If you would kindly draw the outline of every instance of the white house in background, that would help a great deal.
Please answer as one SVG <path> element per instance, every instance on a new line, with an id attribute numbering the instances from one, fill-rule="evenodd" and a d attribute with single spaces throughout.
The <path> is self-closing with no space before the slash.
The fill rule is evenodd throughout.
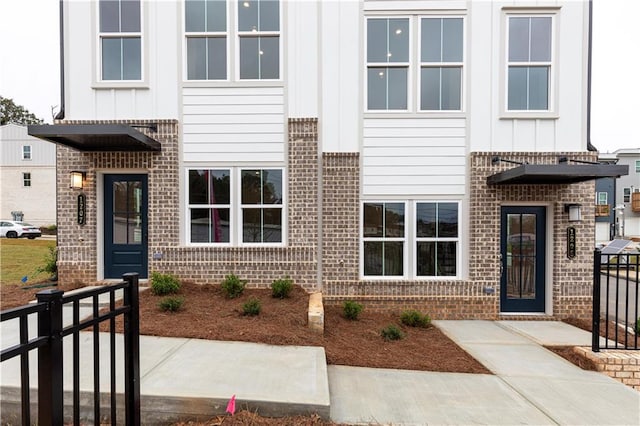
<path id="1" fill-rule="evenodd" d="M 37 226 L 46 226 L 56 224 L 56 145 L 52 143 L 27 135 L 27 126 L 12 124 L 0 126 L 0 215 L 2 219 L 16 220 L 15 217 L 22 215 L 24 221 Z"/>
<path id="2" fill-rule="evenodd" d="M 629 174 L 616 179 L 615 190 L 616 224 L 619 234 L 625 237 L 633 237 L 640 238 L 640 148 L 631 148 L 627 149 L 620 149 L 608 155 L 614 155 L 619 165 L 627 165 L 629 168 Z"/>
<path id="3" fill-rule="evenodd" d="M 436 318 L 497 318 L 514 314 L 553 317 L 590 316 L 595 178 L 627 174 L 625 166 L 595 164 L 598 155 L 588 141 L 590 10 L 588 1 L 495 1 L 433 0 L 373 1 L 183 0 L 165 1 L 63 1 L 63 109 L 55 125 L 29 126 L 29 134 L 58 143 L 58 268 L 60 281 L 88 282 L 119 278 L 122 273 L 136 271 L 144 278 L 152 271 L 169 272 L 198 283 L 216 283 L 232 272 L 260 287 L 286 275 L 308 290 L 321 291 L 326 304 L 354 299 L 379 309 L 420 308 Z M 76 189 L 65 184 L 73 171 L 82 179 Z"/>

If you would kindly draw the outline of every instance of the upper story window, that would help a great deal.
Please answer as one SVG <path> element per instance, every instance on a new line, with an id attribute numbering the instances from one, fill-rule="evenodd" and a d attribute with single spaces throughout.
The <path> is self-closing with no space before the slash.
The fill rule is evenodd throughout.
<path id="1" fill-rule="evenodd" d="M 629 203 L 631 200 L 631 188 L 629 187 L 625 187 L 627 188 L 623 188 L 623 202 L 625 203 Z"/>
<path id="2" fill-rule="evenodd" d="M 31 173 L 29 172 L 25 172 L 23 173 L 22 174 L 22 181 L 23 187 L 31 187 Z"/>
<path id="3" fill-rule="evenodd" d="M 227 80 L 227 7 L 226 0 L 185 0 L 185 26 L 187 47 L 187 79 L 192 80 Z"/>
<path id="4" fill-rule="evenodd" d="M 553 82 L 553 32 L 554 18 L 550 15 L 534 15 L 530 16 L 513 14 L 515 15 L 507 15 L 507 56 L 506 67 L 507 89 L 506 102 L 508 111 L 551 111 L 551 98 Z"/>
<path id="5" fill-rule="evenodd" d="M 596 204 L 600 205 L 604 205 L 608 204 L 608 196 L 607 192 L 597 192 L 597 197 Z"/>
<path id="6" fill-rule="evenodd" d="M 22 148 L 22 159 L 25 160 L 31 160 L 32 158 L 32 153 L 31 146 L 29 145 L 23 145 Z"/>
<path id="7" fill-rule="evenodd" d="M 238 25 L 239 47 L 239 79 L 279 79 L 280 49 L 280 6 L 278 0 L 246 0 L 238 2 Z"/>
<path id="8" fill-rule="evenodd" d="M 366 21 L 366 77 L 367 111 L 462 111 L 464 48 L 464 18 L 457 16 L 412 16 L 410 17 L 369 17 Z M 414 100 L 413 93 L 419 94 Z"/>
<path id="9" fill-rule="evenodd" d="M 640 160 L 636 160 L 635 163 L 635 171 L 636 173 L 640 173 Z"/>
<path id="10" fill-rule="evenodd" d="M 142 52 L 141 41 L 142 37 L 141 26 L 141 6 L 139 0 L 99 0 L 99 36 L 101 64 L 101 80 L 120 81 L 138 81 L 142 79 Z"/>

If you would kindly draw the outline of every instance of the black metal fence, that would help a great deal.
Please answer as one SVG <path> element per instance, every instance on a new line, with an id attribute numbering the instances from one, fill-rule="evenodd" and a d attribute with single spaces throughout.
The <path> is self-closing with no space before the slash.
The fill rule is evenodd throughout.
<path id="1" fill-rule="evenodd" d="M 640 253 L 604 254 L 597 248 L 594 253 L 594 269 L 592 343 L 592 350 L 597 353 L 601 349 L 616 349 L 639 350 L 638 339 L 640 332 L 639 289 Z M 603 330 L 604 343 L 600 342 L 600 335 L 601 321 L 605 321 L 607 325 Z M 609 324 L 615 324 L 610 329 Z"/>
<path id="2" fill-rule="evenodd" d="M 2 349 L 1 362 L 20 356 L 20 382 L 21 423 L 27 425 L 32 424 L 31 415 L 30 376 L 29 353 L 38 348 L 37 425 L 62 425 L 71 417 L 74 424 L 79 425 L 81 420 L 80 387 L 80 331 L 92 328 L 93 386 L 93 423 L 100 424 L 108 417 L 113 425 L 123 422 L 128 425 L 140 425 L 139 323 L 138 273 L 123 274 L 123 282 L 65 296 L 62 290 L 45 290 L 37 293 L 37 304 L 1 311 L 0 322 L 19 319 L 19 344 Z M 100 363 L 100 346 L 99 323 L 109 321 L 109 369 L 110 373 L 109 414 L 103 416 L 101 412 Z M 124 325 L 123 344 L 123 366 L 120 375 L 124 374 L 124 417 L 121 408 L 119 421 L 116 382 L 118 375 L 116 368 L 116 320 L 117 316 L 123 316 Z M 63 372 L 64 358 L 72 356 L 72 414 L 65 416 L 64 403 Z M 80 302 L 91 299 L 92 315 L 80 321 Z M 37 315 L 37 337 L 29 339 L 28 327 L 29 315 Z M 109 309 L 101 312 L 98 297 L 103 294 L 109 294 Z M 72 335 L 72 354 L 63 354 L 63 339 Z M 71 325 L 63 326 L 63 306 L 72 310 Z M 116 291 L 123 289 L 123 304 L 116 308 Z"/>

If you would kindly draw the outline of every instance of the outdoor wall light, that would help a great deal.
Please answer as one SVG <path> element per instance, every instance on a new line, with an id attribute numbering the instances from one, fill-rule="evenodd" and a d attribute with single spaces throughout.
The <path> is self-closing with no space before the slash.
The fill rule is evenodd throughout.
<path id="1" fill-rule="evenodd" d="M 70 174 L 70 188 L 77 189 L 82 189 L 83 187 L 83 183 L 85 179 L 86 175 L 86 173 L 81 171 L 72 171 Z"/>
<path id="2" fill-rule="evenodd" d="M 568 212 L 569 219 L 569 222 L 580 222 L 581 220 L 581 205 L 579 204 L 565 204 L 565 212 Z"/>

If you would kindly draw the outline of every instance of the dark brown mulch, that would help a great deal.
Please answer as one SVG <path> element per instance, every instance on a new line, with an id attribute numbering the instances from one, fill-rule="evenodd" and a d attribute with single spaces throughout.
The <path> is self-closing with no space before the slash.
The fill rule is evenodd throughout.
<path id="1" fill-rule="evenodd" d="M 617 335 L 617 341 L 623 345 L 625 344 L 625 331 L 614 322 L 601 319 L 600 324 L 600 337 L 608 337 L 608 339 L 615 341 Z M 591 320 L 580 319 L 571 317 L 563 320 L 565 322 L 574 326 L 592 333 L 593 326 Z M 640 335 L 636 336 L 632 333 L 626 333 L 627 344 L 631 346 L 637 344 L 640 348 Z"/>
<path id="2" fill-rule="evenodd" d="M 78 284 L 58 285 L 54 282 L 41 282 L 41 283 L 24 286 L 12 284 L 2 284 L 0 287 L 0 310 L 4 310 L 17 307 L 28 304 L 31 301 L 36 299 L 36 293 L 44 290 L 53 289 L 68 291 L 83 287 L 83 285 Z"/>
<path id="3" fill-rule="evenodd" d="M 571 362 L 575 365 L 585 370 L 593 371 L 597 371 L 597 367 L 595 363 L 590 359 L 575 352 L 573 346 L 545 346 L 545 348 L 553 352 Z"/>
<path id="4" fill-rule="evenodd" d="M 192 421 L 175 423 L 175 426 L 338 426 L 339 424 L 329 421 L 325 421 L 316 415 L 304 416 L 293 416 L 281 418 L 275 418 L 263 417 L 255 413 L 243 410 L 238 412 L 233 415 L 219 416 L 204 422 Z"/>

